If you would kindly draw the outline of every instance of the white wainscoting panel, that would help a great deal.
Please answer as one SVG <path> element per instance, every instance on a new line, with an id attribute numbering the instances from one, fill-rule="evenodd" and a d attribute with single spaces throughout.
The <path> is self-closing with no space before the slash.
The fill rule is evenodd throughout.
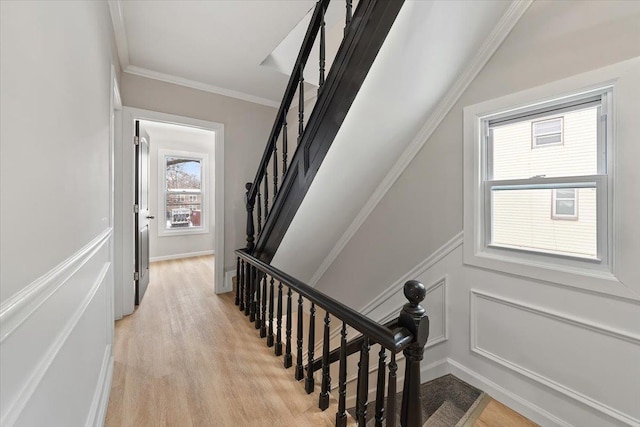
<path id="1" fill-rule="evenodd" d="M 592 323 L 586 320 L 485 293 L 471 290 L 470 330 L 471 350 L 507 368 L 628 425 L 640 425 L 640 382 L 640 337 Z M 603 351 L 607 353 L 607 359 L 602 358 Z M 597 375 L 592 375 L 595 370 L 599 371 Z M 558 363 L 548 363 L 554 360 Z"/>
<path id="2" fill-rule="evenodd" d="M 70 426 L 99 425 L 103 424 L 111 376 L 112 355 L 111 348 L 113 321 L 112 265 L 109 260 L 111 228 L 103 232 L 82 249 L 10 299 L 0 309 L 0 318 L 3 322 L 0 349 L 0 424 L 7 427 L 14 426 L 28 427 L 50 425 Z"/>

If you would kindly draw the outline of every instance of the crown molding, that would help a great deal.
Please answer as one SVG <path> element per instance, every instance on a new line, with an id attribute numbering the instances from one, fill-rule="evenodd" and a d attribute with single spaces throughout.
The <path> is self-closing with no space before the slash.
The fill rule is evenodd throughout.
<path id="1" fill-rule="evenodd" d="M 117 51 L 120 64 L 121 70 L 125 70 L 130 64 L 128 41 L 123 10 L 121 0 L 108 0 L 108 4 L 110 12 L 116 46 Z"/>
<path id="2" fill-rule="evenodd" d="M 128 65 L 122 72 L 161 81 L 203 91 L 208 92 L 241 100 L 276 108 L 280 106 L 280 103 L 269 99 L 259 97 L 242 92 L 223 88 L 211 85 L 197 81 L 159 72 L 136 66 Z"/>
<path id="3" fill-rule="evenodd" d="M 463 72 L 443 97 L 411 142 L 359 212 L 313 275 L 309 282 L 309 286 L 315 286 L 357 231 L 426 143 L 430 137 L 455 104 L 521 18 L 534 0 L 515 0 L 494 28 Z"/>

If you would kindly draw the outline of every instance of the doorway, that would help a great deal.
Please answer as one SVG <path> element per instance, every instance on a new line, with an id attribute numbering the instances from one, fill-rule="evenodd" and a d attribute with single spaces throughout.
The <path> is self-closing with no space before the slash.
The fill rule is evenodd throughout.
<path id="1" fill-rule="evenodd" d="M 121 176 L 121 194 L 115 197 L 122 202 L 121 221 L 122 245 L 122 293 L 122 316 L 132 313 L 136 304 L 143 303 L 145 275 L 148 271 L 148 262 L 214 254 L 214 289 L 216 293 L 226 292 L 224 281 L 224 128 L 222 124 L 167 114 L 125 107 L 123 121 L 123 141 L 133 141 L 133 144 L 122 144 L 122 160 L 124 165 Z M 139 163 L 144 155 L 140 150 L 143 137 L 148 145 L 148 169 Z M 144 175 L 148 181 L 148 209 L 141 205 L 144 201 Z"/>

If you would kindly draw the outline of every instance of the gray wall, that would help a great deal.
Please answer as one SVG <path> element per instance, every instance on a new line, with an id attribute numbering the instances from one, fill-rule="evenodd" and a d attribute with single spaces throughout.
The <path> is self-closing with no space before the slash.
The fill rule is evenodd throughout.
<path id="1" fill-rule="evenodd" d="M 235 268 L 234 250 L 246 246 L 246 213 L 243 200 L 245 183 L 253 180 L 269 134 L 277 110 L 274 108 L 168 83 L 123 73 L 121 90 L 124 105 L 132 107 L 221 123 L 225 125 L 225 270 Z"/>

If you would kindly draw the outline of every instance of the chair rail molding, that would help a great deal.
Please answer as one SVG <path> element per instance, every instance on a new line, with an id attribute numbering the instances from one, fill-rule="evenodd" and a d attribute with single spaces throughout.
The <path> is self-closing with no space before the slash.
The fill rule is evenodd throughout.
<path id="1" fill-rule="evenodd" d="M 460 232 L 400 278 L 370 302 L 358 311 L 368 316 L 375 310 L 380 307 L 391 298 L 399 293 L 402 288 L 404 283 L 411 278 L 418 277 L 425 273 L 433 267 L 461 245 L 463 241 L 463 232 Z M 443 322 L 443 332 L 440 337 L 435 340 L 430 339 L 426 346 L 428 348 L 445 341 L 448 339 L 448 327 L 447 316 L 448 318 L 446 276 L 431 284 L 427 289 L 427 302 L 429 294 L 441 287 L 444 289 L 443 308 L 444 317 Z M 387 311 L 380 319 L 376 319 L 383 323 L 390 321 L 402 305 L 398 305 Z M 340 331 L 336 329 L 332 332 L 330 337 L 331 341 L 335 340 L 339 335 Z M 317 346 L 315 351 L 319 351 L 319 346 Z"/>
<path id="2" fill-rule="evenodd" d="M 0 420 L 1 425 L 11 426 L 17 421 L 52 365 L 83 316 L 100 288 L 106 283 L 111 266 L 111 262 L 105 262 L 79 305 L 71 315 L 44 354 L 38 361 L 35 367 L 29 372 L 28 377 L 14 397 L 4 405 Z M 108 391 L 106 399 L 99 390 L 110 390 L 111 377 L 108 373 L 110 364 L 112 363 L 111 344 L 105 343 L 105 355 L 100 371 L 100 382 L 94 395 L 89 414 L 92 418 L 96 414 L 106 411 L 106 407 L 101 408 L 100 404 L 108 403 Z M 110 384 L 108 389 L 106 383 Z"/>
<path id="3" fill-rule="evenodd" d="M 4 302 L 0 306 L 0 344 L 27 319 L 48 299 L 61 287 L 79 270 L 108 242 L 112 235 L 113 229 L 108 227 L 81 249 L 58 265 Z"/>

